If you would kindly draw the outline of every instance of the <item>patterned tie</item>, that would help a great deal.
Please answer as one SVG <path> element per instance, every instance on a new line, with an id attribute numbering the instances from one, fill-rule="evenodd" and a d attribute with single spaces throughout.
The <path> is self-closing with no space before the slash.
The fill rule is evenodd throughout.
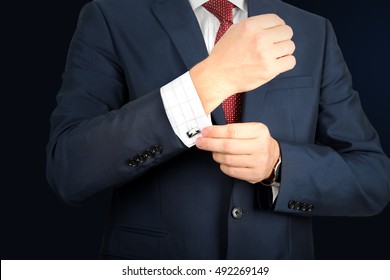
<path id="1" fill-rule="evenodd" d="M 215 43 L 215 45 L 233 23 L 233 12 L 234 4 L 233 4 L 226 0 L 210 0 L 202 5 L 211 13 L 220 21 L 220 26 L 217 33 Z M 229 97 L 223 101 L 222 105 L 227 123 L 236 123 L 240 121 L 243 97 L 243 93 L 238 93 Z"/>

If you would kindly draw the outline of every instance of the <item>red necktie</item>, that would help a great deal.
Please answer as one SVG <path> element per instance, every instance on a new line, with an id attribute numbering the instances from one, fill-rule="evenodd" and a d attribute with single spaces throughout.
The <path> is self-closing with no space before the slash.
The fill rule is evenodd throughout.
<path id="1" fill-rule="evenodd" d="M 220 22 L 220 27 L 219 27 L 215 41 L 215 45 L 233 23 L 233 12 L 234 4 L 233 4 L 226 0 L 210 0 L 203 5 L 204 9 L 205 8 L 216 17 Z M 227 123 L 236 123 L 240 121 L 240 117 L 241 113 L 243 97 L 242 93 L 238 93 L 229 97 L 223 101 L 222 105 Z"/>

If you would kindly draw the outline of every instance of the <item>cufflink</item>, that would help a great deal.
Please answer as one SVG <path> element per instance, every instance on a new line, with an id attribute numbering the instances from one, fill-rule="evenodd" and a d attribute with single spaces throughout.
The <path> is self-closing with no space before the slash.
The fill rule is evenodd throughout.
<path id="1" fill-rule="evenodd" d="M 186 133 L 189 138 L 192 138 L 197 135 L 201 132 L 198 128 L 193 128 Z"/>

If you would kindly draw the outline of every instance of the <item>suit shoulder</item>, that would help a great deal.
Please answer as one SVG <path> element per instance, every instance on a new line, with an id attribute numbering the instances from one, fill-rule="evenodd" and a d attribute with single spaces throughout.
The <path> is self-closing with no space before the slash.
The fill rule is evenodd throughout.
<path id="1" fill-rule="evenodd" d="M 155 0 L 141 0 L 143 1 L 135 0 L 93 0 L 93 2 L 96 2 L 99 6 L 108 7 L 120 7 L 124 8 L 129 7 L 134 7 L 144 5 L 148 5 L 154 1 Z"/>
<path id="2" fill-rule="evenodd" d="M 293 18 L 301 20 L 303 22 L 316 24 L 320 24 L 322 25 L 326 23 L 327 19 L 321 16 L 302 9 L 287 3 L 280 1 L 275 1 L 275 5 L 278 12 L 282 15 L 288 16 L 289 18 Z"/>
<path id="3" fill-rule="evenodd" d="M 148 11 L 155 1 L 156 0 L 144 0 L 140 1 L 134 0 L 93 0 L 90 4 L 95 4 L 102 12 L 106 16 L 115 18 L 117 16 L 121 17 L 121 15 L 125 15 L 129 18 L 129 15 L 136 16 L 143 14 Z"/>
<path id="4" fill-rule="evenodd" d="M 326 18 L 323 17 L 294 6 L 280 1 L 275 1 L 274 0 L 277 12 L 282 19 L 289 25 L 294 28 L 294 34 L 299 33 L 304 34 L 306 38 L 317 38 L 324 37 L 327 31 L 327 27 L 329 22 Z"/>

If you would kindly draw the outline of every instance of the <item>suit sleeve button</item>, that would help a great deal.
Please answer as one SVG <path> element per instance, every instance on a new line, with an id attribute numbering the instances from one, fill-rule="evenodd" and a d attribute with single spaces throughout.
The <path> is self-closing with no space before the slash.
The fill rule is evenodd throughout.
<path id="1" fill-rule="evenodd" d="M 135 159 L 131 159 L 128 161 L 128 165 L 131 167 L 136 167 L 138 164 L 136 160 Z"/>
<path id="2" fill-rule="evenodd" d="M 152 148 L 152 152 L 154 152 L 154 154 L 159 155 L 162 153 L 163 149 L 161 145 L 154 145 Z"/>
<path id="3" fill-rule="evenodd" d="M 147 159 L 149 159 L 153 158 L 154 154 L 152 150 L 148 149 L 149 150 L 146 150 L 144 154 Z"/>
<path id="4" fill-rule="evenodd" d="M 301 210 L 301 202 L 296 202 L 294 206 L 294 209 L 297 210 Z"/>
<path id="5" fill-rule="evenodd" d="M 315 207 L 311 204 L 309 205 L 308 206 L 307 211 L 310 212 L 312 212 L 314 208 Z"/>
<path id="6" fill-rule="evenodd" d="M 290 209 L 294 209 L 295 205 L 295 201 L 291 200 L 290 202 L 289 200 L 288 207 Z"/>
<path id="7" fill-rule="evenodd" d="M 143 155 L 142 154 L 138 154 L 135 159 L 137 162 L 138 163 L 143 163 L 145 160 Z"/>
<path id="8" fill-rule="evenodd" d="M 239 207 L 235 207 L 233 208 L 231 213 L 233 218 L 236 219 L 241 219 L 243 215 L 243 212 L 241 208 Z"/>

